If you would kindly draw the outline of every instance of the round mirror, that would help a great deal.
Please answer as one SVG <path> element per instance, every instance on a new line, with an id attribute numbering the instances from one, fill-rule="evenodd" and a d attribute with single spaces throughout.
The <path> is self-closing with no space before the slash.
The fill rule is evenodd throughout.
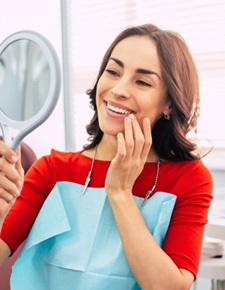
<path id="1" fill-rule="evenodd" d="M 20 31 L 10 36 L 0 44 L 0 123 L 4 141 L 15 150 L 24 137 L 47 119 L 55 107 L 59 96 L 61 83 L 59 61 L 55 50 L 49 41 L 41 35 L 32 31 Z"/>
<path id="2" fill-rule="evenodd" d="M 9 45 L 2 54 L 0 58 L 0 106 L 4 114 L 13 120 L 24 121 L 32 117 L 38 113 L 43 106 L 48 94 L 50 82 L 50 67 L 46 56 L 39 45 L 33 41 L 29 40 L 18 40 Z"/>

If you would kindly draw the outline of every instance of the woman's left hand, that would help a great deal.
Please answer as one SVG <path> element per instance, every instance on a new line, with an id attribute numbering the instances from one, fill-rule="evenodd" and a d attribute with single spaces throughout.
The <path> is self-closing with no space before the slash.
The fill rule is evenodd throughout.
<path id="1" fill-rule="evenodd" d="M 117 136 L 118 145 L 116 157 L 112 161 L 107 173 L 105 185 L 106 191 L 109 196 L 124 193 L 132 193 L 132 189 L 135 182 L 137 178 L 142 171 L 145 163 L 149 154 L 152 142 L 151 129 L 150 120 L 147 118 L 143 119 L 143 127 L 142 130 L 137 120 L 134 115 L 130 115 L 124 119 L 124 134 L 120 132 Z"/>

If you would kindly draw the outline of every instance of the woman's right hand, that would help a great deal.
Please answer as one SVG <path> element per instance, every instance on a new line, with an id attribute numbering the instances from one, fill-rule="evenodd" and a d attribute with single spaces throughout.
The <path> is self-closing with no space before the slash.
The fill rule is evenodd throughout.
<path id="1" fill-rule="evenodd" d="M 16 153 L 4 143 L 5 142 L 0 141 L 0 228 L 3 221 L 9 210 L 19 195 L 23 184 L 24 176 L 24 171 L 21 164 L 21 158 L 20 147 Z"/>

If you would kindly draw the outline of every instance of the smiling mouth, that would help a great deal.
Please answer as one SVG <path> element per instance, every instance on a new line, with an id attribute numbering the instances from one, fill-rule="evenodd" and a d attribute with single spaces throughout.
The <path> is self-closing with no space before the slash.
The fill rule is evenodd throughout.
<path id="1" fill-rule="evenodd" d="M 111 111 L 115 113 L 117 113 L 123 115 L 128 115 L 134 112 L 130 111 L 120 108 L 114 106 L 108 103 L 107 104 L 107 108 Z"/>

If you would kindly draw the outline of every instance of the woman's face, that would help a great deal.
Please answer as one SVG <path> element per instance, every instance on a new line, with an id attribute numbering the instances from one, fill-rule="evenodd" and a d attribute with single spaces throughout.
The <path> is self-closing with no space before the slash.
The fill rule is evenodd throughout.
<path id="1" fill-rule="evenodd" d="M 100 78 L 97 86 L 96 101 L 100 128 L 105 134 L 114 135 L 124 130 L 124 118 L 131 113 L 135 115 L 141 126 L 142 120 L 146 117 L 150 118 L 152 126 L 163 114 L 169 114 L 169 103 L 166 97 L 166 88 L 162 78 L 161 67 L 155 42 L 150 38 L 143 36 L 132 36 L 122 40 L 116 45 L 114 49 L 103 73 Z"/>

